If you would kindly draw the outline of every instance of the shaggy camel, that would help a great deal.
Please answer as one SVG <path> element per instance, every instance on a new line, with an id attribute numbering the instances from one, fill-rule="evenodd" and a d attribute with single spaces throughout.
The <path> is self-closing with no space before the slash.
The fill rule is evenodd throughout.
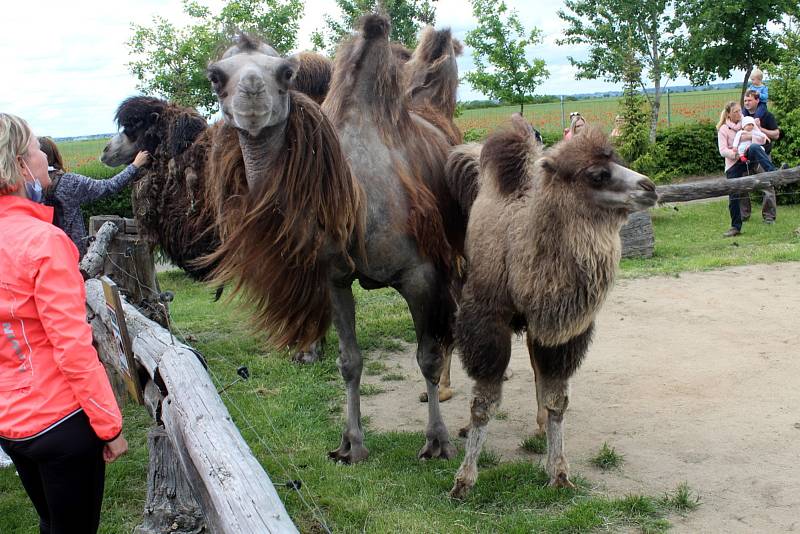
<path id="1" fill-rule="evenodd" d="M 429 421 L 421 457 L 452 457 L 455 453 L 438 406 L 438 383 L 443 355 L 452 343 L 452 320 L 456 304 L 450 286 L 455 255 L 449 243 L 440 208 L 457 209 L 435 194 L 450 196 L 444 178 L 444 165 L 450 144 L 447 134 L 412 111 L 404 87 L 401 62 L 394 56 L 388 40 L 389 22 L 382 16 L 368 16 L 362 24 L 362 33 L 343 44 L 338 51 L 331 88 L 323 104 L 326 119 L 311 101 L 290 90 L 294 63 L 261 53 L 257 42 L 244 38 L 209 67 L 209 77 L 223 109 L 227 142 L 240 144 L 242 158 L 212 156 L 210 162 L 220 180 L 216 194 L 222 241 L 220 249 L 208 259 L 220 262 L 214 277 L 221 282 L 234 282 L 256 306 L 260 323 L 278 346 L 295 345 L 304 348 L 324 334 L 331 310 L 340 341 L 339 369 L 346 382 L 347 420 L 340 446 L 329 455 L 342 462 L 357 462 L 368 457 L 361 425 L 359 388 L 363 362 L 355 334 L 355 304 L 350 284 L 357 279 L 364 288 L 395 287 L 409 304 L 418 338 L 417 359 L 427 383 Z"/>
<path id="2" fill-rule="evenodd" d="M 463 499 L 476 482 L 478 457 L 486 436 L 486 425 L 500 403 L 503 375 L 510 359 L 512 333 L 525 329 L 532 365 L 535 373 L 538 406 L 537 421 L 542 432 L 546 429 L 548 449 L 547 469 L 552 486 L 571 486 L 564 448 L 563 423 L 569 397 L 569 378 L 579 366 L 590 344 L 594 320 L 614 280 L 621 249 L 619 231 L 631 212 L 652 207 L 657 199 L 654 185 L 648 178 L 621 166 L 606 136 L 592 128 L 543 152 L 526 123 L 516 120 L 509 130 L 495 133 L 486 142 L 480 154 L 480 177 L 475 177 L 475 165 L 461 164 L 465 176 L 449 175 L 451 186 L 468 209 L 477 178 L 481 185 L 471 209 L 467 237 L 468 276 L 463 292 L 456 324 L 456 339 L 464 366 L 475 382 L 465 457 L 457 473 L 451 496 Z M 475 149 L 463 151 L 461 157 L 475 157 Z"/>
<path id="3" fill-rule="evenodd" d="M 115 118 L 121 132 L 113 137 L 103 150 L 100 161 L 110 166 L 129 164 L 140 150 L 148 150 L 154 159 L 133 185 L 132 206 L 141 232 L 153 246 L 159 245 L 171 261 L 195 279 L 205 280 L 215 266 L 199 263 L 199 259 L 215 251 L 219 245 L 215 214 L 208 202 L 211 196 L 206 175 L 206 161 L 219 127 L 208 128 L 206 120 L 191 108 L 176 105 L 157 98 L 140 96 L 126 99 L 118 108 Z M 319 102 L 324 98 L 330 82 L 331 64 L 327 58 L 312 52 L 302 52 L 295 55 L 297 66 L 293 88 L 308 95 Z M 266 44 L 262 46 L 263 53 L 279 58 L 278 53 Z"/>

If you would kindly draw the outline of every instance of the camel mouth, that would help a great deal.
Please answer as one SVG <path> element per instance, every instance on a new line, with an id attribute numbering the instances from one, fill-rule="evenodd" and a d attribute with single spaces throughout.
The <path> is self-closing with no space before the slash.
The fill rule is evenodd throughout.
<path id="1" fill-rule="evenodd" d="M 139 150 L 138 148 L 125 133 L 121 132 L 113 137 L 105 146 L 99 159 L 104 164 L 110 167 L 114 167 L 125 164 L 130 164 L 134 159 Z"/>
<path id="2" fill-rule="evenodd" d="M 657 192 L 653 191 L 641 191 L 634 194 L 633 201 L 637 208 L 637 211 L 645 210 L 655 206 L 658 200 L 658 196 Z"/>

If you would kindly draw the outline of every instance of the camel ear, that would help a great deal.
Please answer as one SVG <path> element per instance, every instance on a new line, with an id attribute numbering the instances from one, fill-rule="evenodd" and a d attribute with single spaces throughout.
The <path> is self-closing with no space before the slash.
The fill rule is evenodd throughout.
<path id="1" fill-rule="evenodd" d="M 554 159 L 548 156 L 544 156 L 539 159 L 538 162 L 542 169 L 551 174 L 555 174 L 557 171 L 557 167 L 556 163 Z"/>

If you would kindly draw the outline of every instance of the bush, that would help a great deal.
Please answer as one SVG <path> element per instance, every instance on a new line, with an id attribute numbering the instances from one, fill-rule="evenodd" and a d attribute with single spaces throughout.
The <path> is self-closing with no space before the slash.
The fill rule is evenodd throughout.
<path id="1" fill-rule="evenodd" d="M 476 142 L 481 142 L 485 139 L 489 132 L 487 128 L 469 128 L 464 132 L 463 136 L 463 140 L 465 143 Z"/>
<path id="2" fill-rule="evenodd" d="M 656 140 L 641 157 L 632 163 L 631 167 L 638 172 L 645 174 L 659 184 L 669 183 L 676 178 L 691 176 L 721 175 L 724 167 L 724 162 L 718 151 L 717 133 L 713 124 L 704 121 L 696 124 L 686 124 L 659 131 Z"/>

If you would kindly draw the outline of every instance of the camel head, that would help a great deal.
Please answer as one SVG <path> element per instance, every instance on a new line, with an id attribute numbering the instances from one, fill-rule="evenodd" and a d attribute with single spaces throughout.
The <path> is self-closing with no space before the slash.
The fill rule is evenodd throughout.
<path id="1" fill-rule="evenodd" d="M 280 57 L 270 46 L 246 35 L 241 35 L 236 43 L 225 51 L 219 60 L 210 64 L 207 70 L 207 76 L 218 98 L 223 116 L 227 124 L 255 138 L 266 129 L 284 123 L 289 115 L 289 93 L 297 68 L 296 61 Z"/>
<path id="2" fill-rule="evenodd" d="M 597 128 L 586 128 L 583 132 L 559 143 L 547 152 L 537 163 L 553 185 L 567 185 L 562 189 L 578 196 L 601 209 L 624 214 L 645 210 L 656 204 L 658 197 L 654 183 L 647 177 L 623 166 L 607 136 Z"/>
<path id="3" fill-rule="evenodd" d="M 207 127 L 206 121 L 193 109 L 178 106 L 157 98 L 141 96 L 125 99 L 116 111 L 115 119 L 121 131 L 111 139 L 104 149 L 100 159 L 105 165 L 116 166 L 131 163 L 139 151 L 146 150 L 155 158 L 165 154 L 169 159 L 187 149 Z"/>

